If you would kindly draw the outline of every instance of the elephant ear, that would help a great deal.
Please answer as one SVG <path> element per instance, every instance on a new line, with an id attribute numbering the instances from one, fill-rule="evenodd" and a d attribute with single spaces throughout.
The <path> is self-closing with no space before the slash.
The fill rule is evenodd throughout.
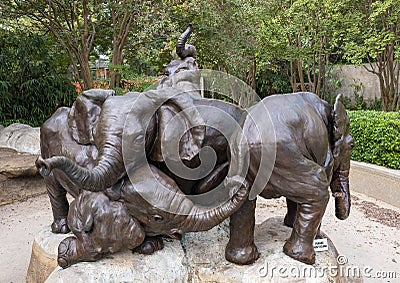
<path id="1" fill-rule="evenodd" d="M 196 115 L 189 115 L 190 111 L 185 112 L 181 106 L 183 106 L 172 99 L 166 103 L 157 111 L 158 121 L 158 132 L 151 154 L 151 160 L 159 162 L 165 161 L 163 157 L 167 156 L 172 160 L 177 161 L 178 158 L 182 160 L 190 160 L 199 153 L 202 146 L 205 132 L 205 126 L 203 126 L 201 121 L 197 123 Z M 180 138 L 179 133 L 184 133 Z M 179 146 L 177 147 L 177 141 L 179 141 Z M 179 114 L 179 118 L 175 116 Z"/>
<path id="2" fill-rule="evenodd" d="M 94 143 L 93 136 L 93 129 L 98 119 L 99 115 L 101 111 L 101 107 L 104 102 L 109 96 L 112 96 L 116 93 L 112 90 L 92 89 L 83 92 L 76 100 L 71 108 L 68 118 L 68 124 L 70 133 L 74 140 L 79 144 L 87 145 Z"/>
<path id="3" fill-rule="evenodd" d="M 340 154 L 340 150 L 341 144 L 346 133 L 348 129 L 347 128 L 347 115 L 345 107 L 343 103 L 343 96 L 344 95 L 340 94 L 336 97 L 335 105 L 334 103 L 333 119 L 334 123 L 333 124 L 333 130 L 334 144 L 333 153 L 334 157 L 338 157 Z"/>
<path id="4" fill-rule="evenodd" d="M 169 88 L 165 89 L 159 89 L 156 93 L 157 97 L 167 94 L 168 98 L 157 111 L 158 123 L 158 129 L 156 138 L 149 158 L 157 162 L 165 161 L 164 156 L 173 161 L 185 160 L 189 161 L 199 153 L 203 144 L 206 128 L 204 120 L 194 102 L 198 97 L 174 88 Z"/>

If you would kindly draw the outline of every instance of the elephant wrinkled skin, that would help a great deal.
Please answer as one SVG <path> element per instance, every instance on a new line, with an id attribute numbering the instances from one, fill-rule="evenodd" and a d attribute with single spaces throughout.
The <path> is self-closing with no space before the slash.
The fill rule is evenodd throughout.
<path id="1" fill-rule="evenodd" d="M 64 239 L 59 246 L 58 263 L 64 268 L 76 262 L 97 260 L 105 254 L 129 248 L 148 255 L 164 246 L 160 236 L 179 238 L 184 232 L 208 230 L 230 216 L 230 238 L 225 253 L 226 259 L 237 264 L 252 264 L 259 256 L 254 240 L 254 215 L 257 195 L 267 198 L 286 197 L 288 210 L 283 224 L 294 228 L 283 249 L 288 256 L 308 264 L 316 262 L 313 241 L 318 233 L 329 197 L 329 185 L 335 200 L 335 212 L 338 219 L 347 219 L 350 209 L 349 173 L 350 165 L 350 153 L 354 143 L 349 133 L 349 121 L 341 96 L 337 97 L 334 108 L 311 92 L 269 96 L 247 110 L 223 101 L 203 98 L 199 95 L 200 75 L 196 60 L 196 48 L 185 43 L 193 29 L 190 25 L 179 39 L 175 49 L 180 59 L 170 62 L 156 90 L 115 96 L 112 90 L 90 90 L 82 93 L 71 108 L 59 108 L 41 128 L 41 155 L 36 162 L 39 171 L 45 178 L 54 216 L 52 231 L 56 233 L 66 233 L 71 229 L 75 236 Z M 215 201 L 216 193 L 203 204 L 194 203 L 188 195 L 206 194 L 222 184 L 223 199 Z M 212 163 L 210 170 L 199 178 L 191 179 L 180 173 L 188 168 L 195 173 L 202 163 Z M 213 149 L 215 160 L 202 162 L 201 148 Z M 70 207 L 66 198 L 67 191 L 75 198 Z"/>
<path id="2" fill-rule="evenodd" d="M 329 199 L 328 187 L 330 186 L 336 202 L 336 216 L 340 219 L 345 219 L 349 215 L 350 205 L 349 179 L 350 155 L 354 142 L 349 133 L 349 120 L 343 105 L 341 96 L 337 97 L 333 112 L 327 103 L 311 93 L 296 93 L 284 95 L 276 95 L 265 98 L 250 110 L 242 125 L 244 130 L 234 136 L 233 146 L 236 154 L 232 156 L 231 163 L 240 165 L 246 154 L 250 154 L 249 168 L 245 176 L 228 176 L 235 179 L 244 177 L 253 189 L 261 192 L 260 196 L 267 198 L 285 196 L 288 201 L 288 213 L 285 218 L 285 224 L 294 228 L 284 247 L 284 252 L 295 259 L 308 264 L 313 264 L 315 260 L 313 242 L 318 232 L 325 209 Z M 230 227 L 230 239 L 225 252 L 227 260 L 240 264 L 250 264 L 260 256 L 254 243 L 254 223 L 255 199 L 247 201 L 236 213 L 231 216 Z M 266 166 L 260 167 L 262 156 L 263 147 L 267 147 L 271 144 L 276 144 L 276 157 L 274 167 Z M 266 175 L 268 170 L 273 170 L 268 182 L 257 183 L 256 177 Z M 243 144 L 243 138 L 247 139 L 249 146 L 247 151 Z M 269 126 L 265 121 L 269 121 L 267 117 L 271 118 Z M 241 168 L 236 169 L 240 174 Z"/>
<path id="3" fill-rule="evenodd" d="M 157 168 L 151 165 L 140 168 L 129 178 L 122 179 L 119 185 L 121 192 L 121 201 L 111 201 L 104 193 L 83 191 L 72 203 L 68 216 L 68 224 L 76 237 L 69 237 L 63 240 L 59 246 L 58 264 L 64 268 L 79 261 L 91 261 L 100 259 L 103 255 L 125 249 L 133 249 L 142 244 L 145 236 L 156 236 L 163 235 L 173 238 L 180 238 L 183 233 L 194 231 L 205 231 L 221 223 L 240 207 L 247 198 L 248 188 L 240 185 L 230 189 L 234 195 L 224 203 L 217 207 L 208 209 L 196 205 L 185 196 L 174 181 Z M 151 204 L 161 200 L 158 206 Z M 150 197 L 154 201 L 150 203 L 147 201 Z"/>

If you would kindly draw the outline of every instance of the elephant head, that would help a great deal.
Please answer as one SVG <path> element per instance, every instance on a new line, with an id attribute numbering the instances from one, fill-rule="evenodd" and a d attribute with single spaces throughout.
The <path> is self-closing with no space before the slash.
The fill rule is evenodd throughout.
<path id="1" fill-rule="evenodd" d="M 350 121 L 343 103 L 343 99 L 342 95 L 338 95 L 334 106 L 333 117 L 334 122 L 333 125 L 333 153 L 334 163 L 332 179 L 330 185 L 333 195 L 335 198 L 335 210 L 336 217 L 342 220 L 346 219 L 349 215 L 351 203 L 350 197 L 349 182 L 350 158 L 351 151 L 354 146 L 354 141 L 349 132 L 350 128 Z"/>
<path id="2" fill-rule="evenodd" d="M 208 230 L 219 224 L 237 210 L 244 202 L 247 198 L 248 194 L 248 189 L 246 185 L 239 184 L 234 187 L 230 187 L 230 191 L 233 192 L 233 196 L 215 207 L 209 208 L 203 207 L 196 204 L 183 193 L 172 179 L 154 166 L 150 165 L 150 168 L 144 167 L 139 169 L 130 176 L 129 180 L 125 179 L 125 183 L 121 185 L 121 198 L 124 202 L 130 215 L 141 223 L 145 230 L 146 235 L 150 236 L 163 235 L 167 235 L 173 238 L 179 238 L 183 233 Z"/>
<path id="3" fill-rule="evenodd" d="M 140 223 L 129 215 L 123 203 L 111 201 L 105 194 L 83 191 L 76 199 L 72 201 L 68 215 L 68 226 L 76 237 L 68 237 L 61 241 L 58 248 L 58 263 L 61 267 L 65 268 L 79 261 L 94 261 L 99 259 L 105 254 L 116 252 L 125 249 L 133 249 L 142 243 L 145 237 L 144 230 Z"/>
<path id="4" fill-rule="evenodd" d="M 68 121 L 69 131 L 74 140 L 79 144 L 85 145 L 90 144 L 94 144 L 93 130 L 98 119 L 101 111 L 101 107 L 104 102 L 109 96 L 114 96 L 116 92 L 112 90 L 92 89 L 83 92 L 76 100 L 70 110 L 68 117 Z"/>
<path id="5" fill-rule="evenodd" d="M 180 59 L 174 60 L 167 65 L 165 69 L 165 73 L 164 77 L 160 80 L 159 84 L 158 89 L 168 87 L 174 87 L 187 92 L 193 92 L 199 96 L 200 84 L 200 74 L 198 66 L 195 58 L 196 56 L 196 49 L 193 45 L 185 44 L 193 29 L 191 24 L 187 29 L 179 38 L 176 45 L 176 52 Z"/>
<path id="6" fill-rule="evenodd" d="M 39 157 L 35 164 L 42 175 L 46 176 L 50 174 L 52 170 L 56 169 L 62 172 L 75 184 L 80 188 L 92 191 L 102 191 L 110 187 L 126 174 L 125 164 L 131 170 L 146 163 L 146 155 L 150 152 L 155 140 L 155 135 L 164 140 L 164 134 L 157 131 L 157 123 L 166 124 L 161 118 L 157 121 L 156 116 L 171 118 L 171 115 L 156 115 L 156 111 L 170 111 L 161 106 L 168 102 L 169 105 L 173 105 L 177 114 L 184 109 L 190 109 L 183 113 L 182 123 L 177 123 L 185 129 L 189 129 L 187 137 L 180 147 L 179 156 L 183 159 L 191 159 L 198 153 L 195 149 L 200 149 L 203 142 L 205 130 L 202 119 L 197 113 L 193 106 L 193 99 L 190 95 L 171 89 L 149 91 L 141 95 L 137 93 L 129 93 L 123 96 L 116 96 L 110 97 L 104 101 L 98 121 L 93 131 L 93 135 L 98 152 L 97 164 L 92 168 L 84 168 L 71 159 L 64 156 L 55 156 L 45 159 Z M 127 148 L 125 157 L 122 146 L 124 134 L 127 139 Z"/>

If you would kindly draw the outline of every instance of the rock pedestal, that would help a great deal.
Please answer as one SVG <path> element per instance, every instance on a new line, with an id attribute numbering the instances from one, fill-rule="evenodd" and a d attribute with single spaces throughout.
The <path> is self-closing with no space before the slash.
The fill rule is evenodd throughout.
<path id="1" fill-rule="evenodd" d="M 32 251 L 32 256 L 27 276 L 27 282 L 151 282 L 361 282 L 361 279 L 346 277 L 346 274 L 340 274 L 339 269 L 344 270 L 346 266 L 345 262 L 337 262 L 338 253 L 328 238 L 328 251 L 317 252 L 316 264 L 312 266 L 300 263 L 285 255 L 282 250 L 285 241 L 291 233 L 291 229 L 282 225 L 283 217 L 273 217 L 256 226 L 255 233 L 255 240 L 261 255 L 256 263 L 246 266 L 239 266 L 226 261 L 224 257 L 224 251 L 229 235 L 228 221 L 206 232 L 190 233 L 185 234 L 181 241 L 165 239 L 165 249 L 148 256 L 138 254 L 127 251 L 110 255 L 96 262 L 82 262 L 65 269 L 57 267 L 56 258 L 58 243 L 69 235 L 55 235 L 50 232 L 50 226 L 43 229 L 35 239 Z"/>

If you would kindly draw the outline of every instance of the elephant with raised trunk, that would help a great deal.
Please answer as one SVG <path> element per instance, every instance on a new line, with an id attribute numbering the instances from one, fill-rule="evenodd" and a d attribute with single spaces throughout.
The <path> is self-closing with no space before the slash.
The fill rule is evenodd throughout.
<path id="1" fill-rule="evenodd" d="M 228 179 L 237 180 L 244 179 L 253 188 L 250 197 L 238 211 L 231 216 L 230 227 L 230 236 L 225 255 L 227 260 L 240 264 L 251 264 L 260 256 L 254 243 L 254 232 L 255 194 L 268 198 L 285 196 L 288 201 L 288 213 L 285 218 L 285 224 L 293 227 L 292 234 L 285 244 L 283 249 L 286 254 L 295 259 L 311 265 L 316 261 L 313 242 L 318 232 L 329 198 L 328 186 L 335 198 L 336 216 L 340 219 L 347 219 L 350 209 L 349 173 L 350 163 L 350 153 L 355 143 L 349 133 L 349 120 L 340 95 L 337 97 L 333 112 L 328 103 L 311 93 L 296 93 L 284 95 L 276 95 L 265 98 L 251 109 L 242 124 L 243 130 L 238 131 L 232 138 L 233 154 L 230 159 L 236 171 L 230 173 Z M 267 150 L 271 147 L 275 149 L 274 155 Z M 247 158 L 248 162 L 243 162 Z"/>
<path id="2" fill-rule="evenodd" d="M 111 91 L 92 90 L 80 96 L 72 108 L 58 111 L 42 128 L 42 156 L 35 162 L 40 172 L 45 178 L 54 214 L 53 232 L 66 233 L 69 226 L 77 237 L 64 240 L 59 248 L 59 263 L 64 267 L 81 260 L 95 260 L 103 254 L 126 248 L 149 254 L 163 247 L 158 237 L 146 248 L 146 238 L 161 235 L 176 237 L 185 232 L 209 229 L 231 215 L 231 236 L 226 251 L 226 258 L 234 263 L 247 264 L 254 262 L 260 256 L 253 242 L 255 199 L 257 193 L 266 198 L 286 196 L 289 210 L 284 223 L 294 229 L 284 248 L 285 253 L 298 260 L 308 263 L 314 263 L 313 240 L 317 234 L 328 199 L 328 186 L 330 185 L 336 204 L 336 216 L 342 220 L 348 216 L 350 205 L 348 178 L 352 140 L 349 134 L 349 120 L 339 96 L 333 109 L 311 92 L 271 96 L 246 111 L 234 105 L 221 101 L 202 98 L 199 94 L 199 72 L 195 58 L 195 49 L 185 43 L 192 30 L 190 26 L 178 40 L 177 53 L 180 59 L 172 61 L 166 68 L 166 74 L 156 89 L 142 93 L 129 93 L 123 96 L 114 96 Z M 209 210 L 203 210 L 184 194 L 205 194 L 219 185 L 228 173 L 231 169 L 222 191 L 222 201 Z M 202 162 L 201 151 L 203 147 L 213 148 L 215 155 L 214 162 Z M 77 198 L 68 215 L 68 203 L 65 197 L 66 190 Z M 179 174 L 187 169 L 199 178 L 191 179 Z M 187 215 L 182 217 L 176 203 L 187 209 Z M 205 175 L 197 168 L 212 163 Z M 232 197 L 228 196 L 241 184 L 246 184 Z M 151 173 L 145 170 L 150 163 Z M 267 163 L 263 157 L 263 153 L 267 153 Z M 251 199 L 246 200 L 248 192 Z"/>
<path id="3" fill-rule="evenodd" d="M 146 236 L 157 236 L 161 235 L 179 239 L 184 232 L 205 231 L 219 224 L 239 208 L 247 198 L 248 188 L 240 184 L 230 189 L 233 196 L 219 206 L 212 208 L 207 208 L 196 205 L 182 192 L 174 181 L 157 168 L 151 165 L 141 167 L 128 178 L 122 179 L 118 186 L 121 191 L 121 201 L 112 201 L 101 192 L 84 192 L 73 201 L 68 216 L 69 226 L 76 237 L 68 237 L 59 244 L 58 264 L 64 268 L 80 261 L 94 261 L 106 254 L 125 249 L 133 249 L 141 244 Z"/>
<path id="4" fill-rule="evenodd" d="M 176 47 L 180 59 L 172 61 L 167 67 L 166 74 L 159 84 L 157 90 L 148 92 L 142 95 L 142 105 L 136 108 L 137 112 L 134 116 L 129 114 L 140 93 L 129 93 L 121 97 L 114 96 L 114 91 L 97 89 L 85 91 L 79 96 L 71 108 L 64 107 L 57 110 L 44 124 L 41 129 L 41 156 L 36 163 L 39 171 L 44 177 L 51 203 L 54 219 L 51 230 L 56 233 L 65 233 L 69 231 L 66 219 L 69 207 L 65 193 L 69 193 L 76 198 L 82 190 L 108 191 L 110 197 L 117 198 L 109 188 L 126 174 L 122 150 L 122 137 L 126 119 L 128 115 L 136 119 L 136 124 L 131 126 L 137 138 L 134 142 L 137 146 L 135 150 L 144 151 L 135 160 L 135 166 L 139 166 L 148 157 L 155 162 L 163 162 L 161 147 L 163 128 L 171 118 L 182 110 L 193 106 L 193 99 L 198 99 L 199 105 L 204 105 L 198 94 L 199 74 L 197 64 L 195 60 L 195 48 L 186 42 L 192 30 L 191 26 L 179 37 Z M 179 154 L 181 158 L 190 167 L 196 167 L 199 159 L 194 157 L 202 145 L 204 134 L 212 137 L 214 147 L 225 148 L 228 142 L 215 131 L 208 129 L 206 134 L 204 127 L 199 126 L 184 134 Z M 222 103 L 214 102 L 224 108 L 237 119 L 243 111 L 237 107 L 227 107 Z M 186 128 L 194 124 L 202 124 L 200 120 L 196 119 L 196 114 L 186 118 Z M 226 154 L 219 154 L 219 164 L 223 164 L 227 159 Z M 189 194 L 192 189 L 193 182 L 184 187 Z M 185 122 L 181 122 L 177 127 L 182 126 Z M 184 93 L 187 89 L 192 94 Z"/>

